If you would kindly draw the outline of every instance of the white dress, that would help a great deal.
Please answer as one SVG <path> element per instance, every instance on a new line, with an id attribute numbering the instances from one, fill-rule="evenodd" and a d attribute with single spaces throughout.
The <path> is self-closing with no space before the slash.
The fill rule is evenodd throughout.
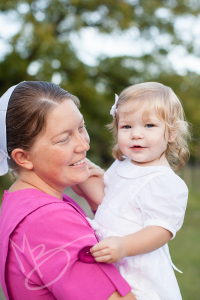
<path id="1" fill-rule="evenodd" d="M 159 166 L 142 167 L 132 164 L 128 157 L 122 162 L 116 160 L 107 171 L 105 174 L 105 196 L 95 215 L 95 220 L 89 220 L 100 241 L 109 236 L 122 236 L 136 232 L 147 226 L 153 225 L 165 228 L 171 232 L 174 238 L 177 231 L 181 228 L 184 218 L 188 195 L 188 190 L 186 185 L 182 179 L 173 172 L 169 167 Z M 166 245 L 150 253 L 124 258 L 115 264 L 121 274 L 132 287 L 132 291 L 138 300 L 178 300 L 182 299 L 178 285 L 172 266 L 176 269 L 171 260 L 167 243 Z"/>

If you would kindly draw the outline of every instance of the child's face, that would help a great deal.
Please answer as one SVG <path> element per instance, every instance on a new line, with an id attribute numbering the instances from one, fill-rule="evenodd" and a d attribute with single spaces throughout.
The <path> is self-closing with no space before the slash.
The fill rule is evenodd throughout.
<path id="1" fill-rule="evenodd" d="M 144 118 L 145 108 L 145 104 L 140 108 L 134 112 L 131 112 L 131 104 L 132 103 L 128 102 L 118 107 L 119 120 L 118 125 L 118 144 L 122 152 L 125 156 L 129 157 L 134 164 L 145 166 L 151 166 L 160 165 L 169 166 L 166 157 L 162 153 L 166 150 L 169 139 L 167 132 L 165 132 L 165 122 L 158 119 L 155 109 L 149 113 L 148 118 Z"/>

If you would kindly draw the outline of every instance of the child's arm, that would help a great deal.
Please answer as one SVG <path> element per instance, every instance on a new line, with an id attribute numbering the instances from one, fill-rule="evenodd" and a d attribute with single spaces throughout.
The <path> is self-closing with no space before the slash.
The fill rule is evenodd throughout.
<path id="1" fill-rule="evenodd" d="M 171 173 L 166 173 L 158 178 L 154 178 L 154 181 L 149 182 L 148 188 L 143 188 L 138 195 L 137 203 L 143 213 L 143 221 L 149 220 L 155 222 L 154 226 L 148 226 L 135 233 L 127 235 L 123 237 L 112 237 L 106 238 L 90 249 L 92 254 L 98 262 L 106 262 L 110 263 L 115 262 L 127 256 L 133 256 L 146 253 L 151 252 L 165 245 L 176 233 L 181 227 L 183 223 L 186 206 L 187 205 L 188 191 L 187 187 L 183 181 L 177 176 L 172 176 Z M 161 215 L 164 222 L 169 230 L 168 230 L 163 227 L 159 226 L 159 221 Z M 142 199 L 147 199 L 146 201 Z"/>
<path id="2" fill-rule="evenodd" d="M 101 203 L 103 199 L 104 195 L 104 180 L 94 176 L 91 176 L 84 182 L 80 184 L 79 185 L 79 186 L 84 193 L 85 196 L 83 197 L 86 199 L 92 210 L 96 211 L 98 207 Z"/>
<path id="3" fill-rule="evenodd" d="M 127 256 L 133 256 L 146 253 L 151 252 L 161 247 L 167 243 L 172 237 L 172 233 L 166 229 L 162 227 L 156 226 L 149 226 L 135 233 L 127 235 L 123 237 L 108 237 L 101 241 L 93 247 L 90 250 L 96 261 L 99 262 L 114 263 Z"/>
<path id="4" fill-rule="evenodd" d="M 78 195 L 83 197 L 86 199 L 92 210 L 97 210 L 98 206 L 99 205 L 100 205 L 103 199 L 104 195 L 104 183 L 103 179 L 104 171 L 98 166 L 93 163 L 89 160 L 87 159 L 88 166 L 90 173 L 90 177 L 84 182 L 77 185 L 71 188 L 78 194 Z"/>

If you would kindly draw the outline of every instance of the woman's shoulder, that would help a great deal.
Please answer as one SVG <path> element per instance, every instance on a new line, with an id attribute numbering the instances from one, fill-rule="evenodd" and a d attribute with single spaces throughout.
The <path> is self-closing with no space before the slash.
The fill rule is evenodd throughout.
<path id="1" fill-rule="evenodd" d="M 96 240 L 93 230 L 84 216 L 76 210 L 73 206 L 66 202 L 62 201 L 58 202 L 53 202 L 46 205 L 41 206 L 37 209 L 26 215 L 17 225 L 14 229 L 12 233 L 12 238 L 17 236 L 17 241 L 20 243 L 25 236 L 31 244 L 31 247 L 34 248 L 43 243 L 44 243 L 49 247 L 53 245 L 55 248 L 62 245 L 66 243 L 73 243 L 76 241 L 77 245 L 81 244 L 85 245 L 85 243 L 90 244 L 95 244 Z M 82 243 L 79 239 L 84 241 Z"/>
<path id="2" fill-rule="evenodd" d="M 37 236 L 37 232 L 43 237 L 54 237 L 56 240 L 58 237 L 58 235 L 64 238 L 73 235 L 75 239 L 83 234 L 94 233 L 90 229 L 86 219 L 83 215 L 79 213 L 70 204 L 63 202 L 58 203 L 53 203 L 41 207 L 30 214 L 23 220 L 21 228 L 23 232 L 26 232 L 28 236 L 33 234 L 33 227 L 35 232 L 35 236 Z"/>
<path id="3" fill-rule="evenodd" d="M 75 225 L 77 223 L 83 224 L 87 223 L 84 212 L 82 210 L 75 202 L 75 201 L 66 195 L 63 196 L 64 201 L 50 195 L 43 193 L 34 192 L 34 195 L 32 195 L 37 203 L 34 210 L 29 215 L 29 223 L 34 222 L 32 223 L 38 222 L 42 225 L 46 223 L 53 223 L 58 225 L 63 223 L 63 222 L 69 226 Z M 38 220 L 43 220 L 42 223 Z M 30 203 L 30 198 L 29 201 Z"/>
<path id="4" fill-rule="evenodd" d="M 48 224 L 59 224 L 63 223 L 69 227 L 73 225 L 74 229 L 76 223 L 77 227 L 79 225 L 87 223 L 83 213 L 79 209 L 75 204 L 68 201 L 63 201 L 57 198 L 37 190 L 30 189 L 28 190 L 23 190 L 11 193 L 5 192 L 2 207 L 0 228 L 4 226 L 5 224 L 9 224 L 9 231 L 12 232 L 20 223 L 24 225 L 23 230 L 28 230 L 37 224 L 44 227 Z"/>

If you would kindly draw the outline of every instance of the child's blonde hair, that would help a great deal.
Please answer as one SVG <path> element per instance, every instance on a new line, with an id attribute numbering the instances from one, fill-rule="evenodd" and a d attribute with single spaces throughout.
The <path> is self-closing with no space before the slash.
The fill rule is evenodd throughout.
<path id="1" fill-rule="evenodd" d="M 188 143 L 191 137 L 188 123 L 185 119 L 184 112 L 180 101 L 171 88 L 159 83 L 155 82 L 147 82 L 133 85 L 123 90 L 119 97 L 116 107 L 117 111 L 112 123 L 108 125 L 108 128 L 112 130 L 114 134 L 115 140 L 115 144 L 112 150 L 113 157 L 120 160 L 120 161 L 124 160 L 123 155 L 119 147 L 117 142 L 118 124 L 119 119 L 118 108 L 126 102 L 129 101 L 133 104 L 132 111 L 135 111 L 141 107 L 145 102 L 146 110 L 145 115 L 149 113 L 153 107 L 156 111 L 157 117 L 165 122 L 166 127 L 165 132 L 168 131 L 169 136 L 174 132 L 176 132 L 176 139 L 172 142 L 168 142 L 167 149 L 165 150 L 165 154 L 168 161 L 173 170 L 177 171 L 183 166 L 185 165 L 189 158 L 189 154 Z"/>

